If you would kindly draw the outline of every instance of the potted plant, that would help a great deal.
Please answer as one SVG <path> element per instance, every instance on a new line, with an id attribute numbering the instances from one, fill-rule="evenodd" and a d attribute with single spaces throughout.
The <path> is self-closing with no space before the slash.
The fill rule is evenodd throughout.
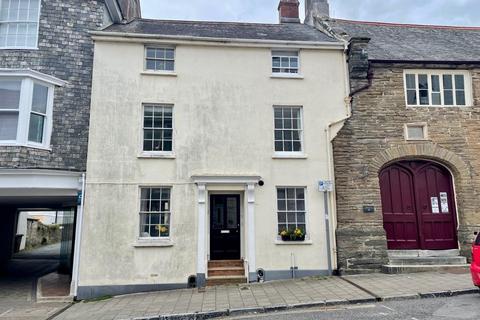
<path id="1" fill-rule="evenodd" d="M 295 230 L 291 231 L 285 229 L 281 231 L 279 235 L 281 236 L 282 241 L 304 241 L 305 239 L 305 234 L 301 229 L 297 228 Z"/>
<path id="2" fill-rule="evenodd" d="M 162 237 L 168 237 L 169 235 L 169 231 L 168 227 L 159 225 L 155 227 L 159 231 L 159 235 Z"/>

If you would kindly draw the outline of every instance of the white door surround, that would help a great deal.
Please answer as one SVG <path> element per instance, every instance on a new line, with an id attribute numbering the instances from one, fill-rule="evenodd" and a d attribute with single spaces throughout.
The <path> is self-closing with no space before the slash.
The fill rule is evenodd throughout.
<path id="1" fill-rule="evenodd" d="M 208 260 L 206 246 L 207 248 L 207 199 L 209 186 L 225 186 L 227 192 L 229 186 L 240 186 L 244 188 L 247 201 L 246 214 L 246 228 L 245 233 L 247 236 L 247 257 L 248 275 L 255 274 L 256 270 L 255 253 L 255 218 L 254 214 L 255 200 L 255 187 L 262 178 L 256 175 L 230 176 L 206 175 L 196 175 L 191 178 L 197 184 L 198 190 L 198 227 L 197 250 L 197 284 L 200 288 L 205 285 L 205 280 Z M 214 191 L 218 191 L 217 187 Z"/>

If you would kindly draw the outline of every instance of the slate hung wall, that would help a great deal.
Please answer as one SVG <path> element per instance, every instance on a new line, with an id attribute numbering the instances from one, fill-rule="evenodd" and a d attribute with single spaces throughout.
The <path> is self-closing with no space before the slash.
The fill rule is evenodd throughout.
<path id="1" fill-rule="evenodd" d="M 53 116 L 53 127 L 51 139 L 51 151 L 27 147 L 13 146 L 0 146 L 0 168 L 22 168 L 49 169 L 75 171 L 85 171 L 88 136 L 89 114 L 93 53 L 93 43 L 87 31 L 102 28 L 106 8 L 103 1 L 87 0 L 42 0 L 39 28 L 38 50 L 21 49 L 17 50 L 0 49 L 0 68 L 25 69 L 32 69 L 58 78 L 68 82 L 64 87 L 56 87 L 54 93 Z"/>
<path id="2" fill-rule="evenodd" d="M 375 61 L 369 58 L 369 39 L 363 38 L 352 39 L 350 50 L 350 73 L 352 96 L 352 114 L 333 142 L 336 183 L 337 207 L 338 213 L 337 242 L 339 270 L 343 273 L 369 272 L 377 270 L 388 263 L 386 235 L 383 224 L 382 207 L 379 180 L 379 173 L 386 165 L 402 159 L 429 160 L 445 166 L 452 174 L 456 197 L 458 221 L 458 238 L 461 254 L 469 259 L 473 234 L 480 226 L 480 68 L 478 63 L 428 63 Z M 405 69 L 468 70 L 472 75 L 473 106 L 459 107 L 406 107 L 404 84 L 404 73 Z M 418 123 L 426 123 L 428 127 L 428 139 L 424 141 L 406 141 L 404 134 L 404 124 L 413 122 Z M 364 206 L 374 208 L 374 212 L 364 212 Z"/>

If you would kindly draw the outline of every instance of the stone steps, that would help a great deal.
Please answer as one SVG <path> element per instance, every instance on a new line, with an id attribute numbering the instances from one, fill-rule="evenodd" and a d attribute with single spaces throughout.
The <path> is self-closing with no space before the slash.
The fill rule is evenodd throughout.
<path id="1" fill-rule="evenodd" d="M 245 271 L 243 267 L 221 267 L 217 268 L 209 268 L 208 271 L 208 275 L 209 277 L 218 276 L 243 276 L 245 275 Z"/>
<path id="2" fill-rule="evenodd" d="M 468 271 L 467 259 L 459 254 L 459 250 L 442 250 L 438 251 L 430 250 L 398 250 L 394 251 L 389 251 L 388 253 L 389 265 L 382 265 L 382 272 L 389 274 L 391 274 L 425 272 L 437 272 L 441 271 L 462 273 Z"/>
<path id="3" fill-rule="evenodd" d="M 237 284 L 246 283 L 248 279 L 244 276 L 214 276 L 212 277 L 208 277 L 206 280 L 206 286 L 217 286 L 231 284 Z"/>
<path id="4" fill-rule="evenodd" d="M 230 284 L 235 284 L 246 283 L 247 279 L 245 275 L 245 269 L 243 260 L 212 260 L 208 262 L 208 266 L 206 284 L 208 286 L 214 286 Z"/>
<path id="5" fill-rule="evenodd" d="M 425 272 L 436 272 L 461 273 L 469 273 L 469 264 L 464 264 L 462 265 L 386 265 L 382 266 L 382 272 L 388 274 L 416 273 Z"/>
<path id="6" fill-rule="evenodd" d="M 466 258 L 461 256 L 429 257 L 423 256 L 425 257 L 389 257 L 389 265 L 420 265 L 424 266 L 429 265 L 463 265 L 467 263 Z"/>

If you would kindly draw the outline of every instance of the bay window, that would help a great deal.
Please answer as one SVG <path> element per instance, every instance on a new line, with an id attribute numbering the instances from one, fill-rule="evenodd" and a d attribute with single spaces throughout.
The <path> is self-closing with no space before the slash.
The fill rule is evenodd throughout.
<path id="1" fill-rule="evenodd" d="M 48 148 L 50 144 L 50 138 L 52 127 L 52 113 L 53 105 L 54 83 L 46 82 L 54 78 L 46 75 L 43 79 L 37 76 L 41 73 L 26 70 L 16 73 L 4 72 L 0 72 L 0 145 L 18 145 L 42 148 Z M 57 79 L 55 84 L 59 85 L 64 83 Z M 25 75 L 34 75 L 37 77 L 30 77 Z"/>

